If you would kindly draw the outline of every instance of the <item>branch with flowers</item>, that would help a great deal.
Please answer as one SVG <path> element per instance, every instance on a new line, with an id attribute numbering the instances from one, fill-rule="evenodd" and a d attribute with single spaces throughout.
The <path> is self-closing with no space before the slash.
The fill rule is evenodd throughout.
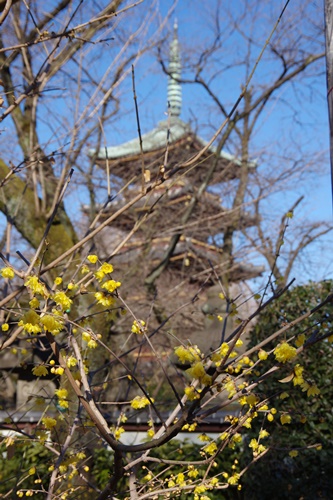
<path id="1" fill-rule="evenodd" d="M 277 412 L 269 399 L 259 398 L 257 389 L 263 381 L 289 365 L 288 382 L 306 392 L 308 397 L 316 396 L 320 390 L 316 385 L 308 382 L 303 368 L 298 361 L 304 349 L 331 336 L 314 336 L 312 331 L 286 339 L 286 334 L 333 301 L 333 294 L 298 318 L 290 322 L 253 347 L 244 346 L 242 340 L 251 321 L 287 291 L 287 287 L 259 305 L 256 311 L 248 318 L 244 319 L 229 337 L 218 349 L 206 355 L 195 345 L 181 343 L 173 348 L 179 365 L 184 365 L 186 375 L 174 382 L 171 374 L 174 367 L 165 365 L 154 347 L 155 331 L 149 331 L 149 320 L 138 319 L 121 295 L 122 283 L 113 275 L 117 272 L 110 263 L 100 261 L 97 255 L 90 253 L 82 263 L 80 285 L 92 299 L 89 308 L 89 316 L 76 316 L 83 298 L 78 285 L 72 278 L 68 283 L 59 276 L 51 281 L 33 274 L 25 277 L 11 265 L 1 269 L 1 276 L 7 283 L 21 279 L 24 283 L 16 285 L 21 294 L 5 306 L 9 316 L 1 326 L 7 349 L 12 335 L 14 343 L 25 341 L 33 348 L 42 338 L 46 339 L 52 351 L 47 361 L 31 367 L 32 375 L 41 379 L 51 375 L 57 386 L 52 399 L 46 405 L 33 439 L 45 442 L 47 434 L 56 453 L 56 466 L 50 465 L 49 499 L 54 497 L 56 491 L 63 491 L 64 498 L 72 491 L 81 491 L 79 486 L 71 487 L 75 475 L 87 476 L 86 454 L 78 454 L 75 435 L 88 425 L 93 428 L 99 439 L 110 447 L 115 453 L 114 469 L 108 485 L 102 490 L 94 489 L 100 499 L 119 494 L 119 484 L 126 489 L 123 482 L 135 469 L 138 498 L 153 498 L 156 494 L 173 495 L 183 491 L 193 493 L 195 499 L 203 499 L 205 492 L 234 487 L 241 488 L 241 479 L 250 464 L 240 470 L 236 465 L 231 471 L 215 472 L 214 467 L 215 460 L 227 450 L 236 450 L 242 445 L 247 431 L 256 419 L 262 420 L 262 426 L 256 438 L 252 438 L 248 445 L 253 454 L 252 461 L 256 461 L 269 450 L 269 434 L 264 423 L 273 422 L 277 417 L 281 425 L 289 425 L 293 417 L 286 411 Z M 108 346 L 103 334 L 93 329 L 94 316 L 114 314 L 125 311 L 133 318 L 128 324 L 129 338 L 140 343 L 133 349 L 149 348 L 156 361 L 155 366 L 162 366 L 160 373 L 171 386 L 174 401 L 166 418 L 160 408 L 165 402 L 151 396 L 147 387 L 147 374 L 142 374 L 135 365 L 130 368 L 127 353 L 115 352 Z M 122 404 L 122 410 L 117 422 L 111 426 L 103 409 L 103 401 L 96 399 L 93 378 L 89 366 L 90 354 L 100 348 L 109 353 L 113 363 L 120 365 L 127 375 L 133 396 L 131 400 Z M 213 414 L 226 410 L 225 429 L 217 438 L 204 433 L 198 437 L 203 443 L 200 451 L 201 459 L 189 462 L 158 459 L 151 455 L 152 451 L 168 443 L 181 432 L 193 432 Z M 131 413 L 148 410 L 150 417 L 146 441 L 136 444 L 125 444 L 126 431 L 123 425 Z M 167 466 L 163 478 L 156 477 L 153 466 L 158 463 Z M 265 364 L 269 356 L 275 360 L 275 364 L 265 371 Z M 82 491 L 92 487 L 91 480 L 85 479 Z M 187 470 L 175 474 L 173 470 L 185 466 Z M 230 314 L 242 314 L 234 305 Z M 29 491 L 21 488 L 18 492 L 19 496 Z M 267 351 L 265 347 L 273 342 L 275 346 Z"/>

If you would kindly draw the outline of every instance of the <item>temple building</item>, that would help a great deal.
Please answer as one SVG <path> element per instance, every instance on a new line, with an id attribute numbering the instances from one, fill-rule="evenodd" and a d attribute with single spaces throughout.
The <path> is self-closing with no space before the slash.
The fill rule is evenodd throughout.
<path id="1" fill-rule="evenodd" d="M 173 39 L 170 45 L 170 58 L 168 70 L 167 104 L 168 118 L 158 123 L 157 127 L 142 136 L 142 151 L 139 137 L 119 145 L 90 151 L 96 158 L 96 163 L 105 170 L 107 164 L 110 174 L 116 178 L 121 192 L 107 207 L 102 214 L 106 217 L 125 206 L 141 189 L 141 174 L 143 162 L 147 176 L 153 181 L 163 172 L 176 172 L 173 176 L 139 201 L 123 215 L 112 222 L 112 232 L 103 235 L 98 241 L 98 245 L 103 254 L 107 257 L 115 242 L 121 241 L 145 215 L 146 220 L 115 258 L 113 262 L 119 262 L 128 265 L 144 254 L 146 262 L 149 262 L 147 273 L 162 260 L 168 250 L 173 235 L 180 234 L 179 239 L 169 259 L 168 271 L 192 282 L 199 278 L 204 279 L 211 273 L 211 265 L 216 266 L 216 270 L 219 275 L 225 271 L 221 266 L 221 250 L 216 242 L 221 240 L 223 229 L 235 215 L 223 207 L 219 193 L 224 183 L 238 177 L 242 167 L 241 160 L 223 151 L 217 156 L 214 147 L 209 147 L 193 168 L 182 168 L 183 163 L 203 149 L 207 143 L 193 131 L 190 126 L 180 118 L 182 105 L 181 72 L 180 54 L 176 23 Z M 260 266 L 255 266 L 235 260 L 228 270 L 231 282 L 239 282 L 259 275 L 264 269 Z M 255 223 L 254 217 L 243 211 L 238 222 L 240 230 Z M 216 159 L 217 166 L 207 189 L 202 190 L 202 186 L 208 171 Z M 190 216 L 185 216 L 194 198 L 198 199 Z M 257 164 L 251 161 L 249 167 L 255 169 Z"/>

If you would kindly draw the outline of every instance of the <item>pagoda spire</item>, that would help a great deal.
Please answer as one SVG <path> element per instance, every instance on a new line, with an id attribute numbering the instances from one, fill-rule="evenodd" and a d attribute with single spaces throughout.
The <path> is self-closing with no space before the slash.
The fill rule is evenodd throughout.
<path id="1" fill-rule="evenodd" d="M 179 81 L 181 74 L 181 66 L 179 46 L 178 37 L 178 24 L 176 19 L 174 26 L 174 32 L 173 39 L 170 45 L 169 67 L 168 68 L 169 73 L 167 93 L 167 103 L 171 116 L 179 117 L 181 113 L 182 98 L 181 85 Z"/>

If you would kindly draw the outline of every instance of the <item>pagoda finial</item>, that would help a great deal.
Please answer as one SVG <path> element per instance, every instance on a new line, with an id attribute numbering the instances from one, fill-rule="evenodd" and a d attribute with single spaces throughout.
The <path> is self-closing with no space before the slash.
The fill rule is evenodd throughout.
<path id="1" fill-rule="evenodd" d="M 167 97 L 168 101 L 168 108 L 170 111 L 171 116 L 179 116 L 181 112 L 182 99 L 181 86 L 179 80 L 181 76 L 181 67 L 179 47 L 178 36 L 178 25 L 177 20 L 175 20 L 174 27 L 174 32 L 173 39 L 170 45 L 169 73 Z"/>

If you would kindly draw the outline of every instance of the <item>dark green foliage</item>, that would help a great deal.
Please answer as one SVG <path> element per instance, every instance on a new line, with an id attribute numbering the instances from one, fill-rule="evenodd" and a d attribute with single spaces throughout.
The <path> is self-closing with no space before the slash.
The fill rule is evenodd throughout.
<path id="1" fill-rule="evenodd" d="M 3 438 L 0 447 L 0 496 L 13 490 L 11 498 L 17 498 L 16 491 L 23 489 L 36 489 L 40 490 L 43 485 L 47 489 L 49 483 L 50 475 L 47 468 L 52 464 L 53 454 L 47 450 L 44 446 L 37 442 L 31 440 L 16 438 L 13 444 L 8 445 L 5 438 Z M 35 493 L 33 498 L 40 499 L 45 498 L 44 494 Z M 37 472 L 29 475 L 29 471 L 35 466 Z M 24 481 L 19 482 L 23 475 L 25 477 Z M 41 483 L 36 484 L 35 480 L 41 480 Z"/>
<path id="2" fill-rule="evenodd" d="M 291 424 L 282 426 L 278 418 L 272 423 L 265 422 L 265 428 L 270 432 L 272 440 L 272 450 L 252 467 L 244 479 L 244 499 L 304 499 L 331 498 L 333 489 L 333 413 L 332 409 L 333 393 L 332 379 L 333 371 L 333 344 L 326 339 L 313 343 L 316 340 L 333 333 L 333 306 L 330 302 L 326 307 L 310 316 L 305 322 L 289 331 L 286 339 L 305 333 L 305 349 L 295 362 L 288 363 L 281 365 L 281 369 L 262 383 L 257 391 L 261 398 L 266 397 L 270 398 L 269 407 L 274 406 L 277 410 L 289 412 L 292 417 Z M 332 292 L 332 281 L 325 281 L 295 288 L 283 296 L 264 311 L 252 333 L 252 344 L 254 345 L 263 340 L 283 326 L 313 308 Z M 285 383 L 278 382 L 291 374 L 296 363 L 304 367 L 303 377 L 306 381 L 317 385 L 321 391 L 319 395 L 309 398 L 299 385 L 295 386 L 292 381 Z M 257 437 L 263 420 L 255 419 L 249 437 Z M 276 363 L 272 354 L 262 365 L 261 372 Z M 299 455 L 292 459 L 289 455 L 290 449 L 297 449 Z M 323 450 L 304 449 L 308 446 L 320 444 Z M 282 400 L 279 395 L 286 391 L 290 396 Z M 276 345 L 276 342 L 264 347 L 267 351 Z M 306 416 L 306 423 L 300 423 Z"/>

